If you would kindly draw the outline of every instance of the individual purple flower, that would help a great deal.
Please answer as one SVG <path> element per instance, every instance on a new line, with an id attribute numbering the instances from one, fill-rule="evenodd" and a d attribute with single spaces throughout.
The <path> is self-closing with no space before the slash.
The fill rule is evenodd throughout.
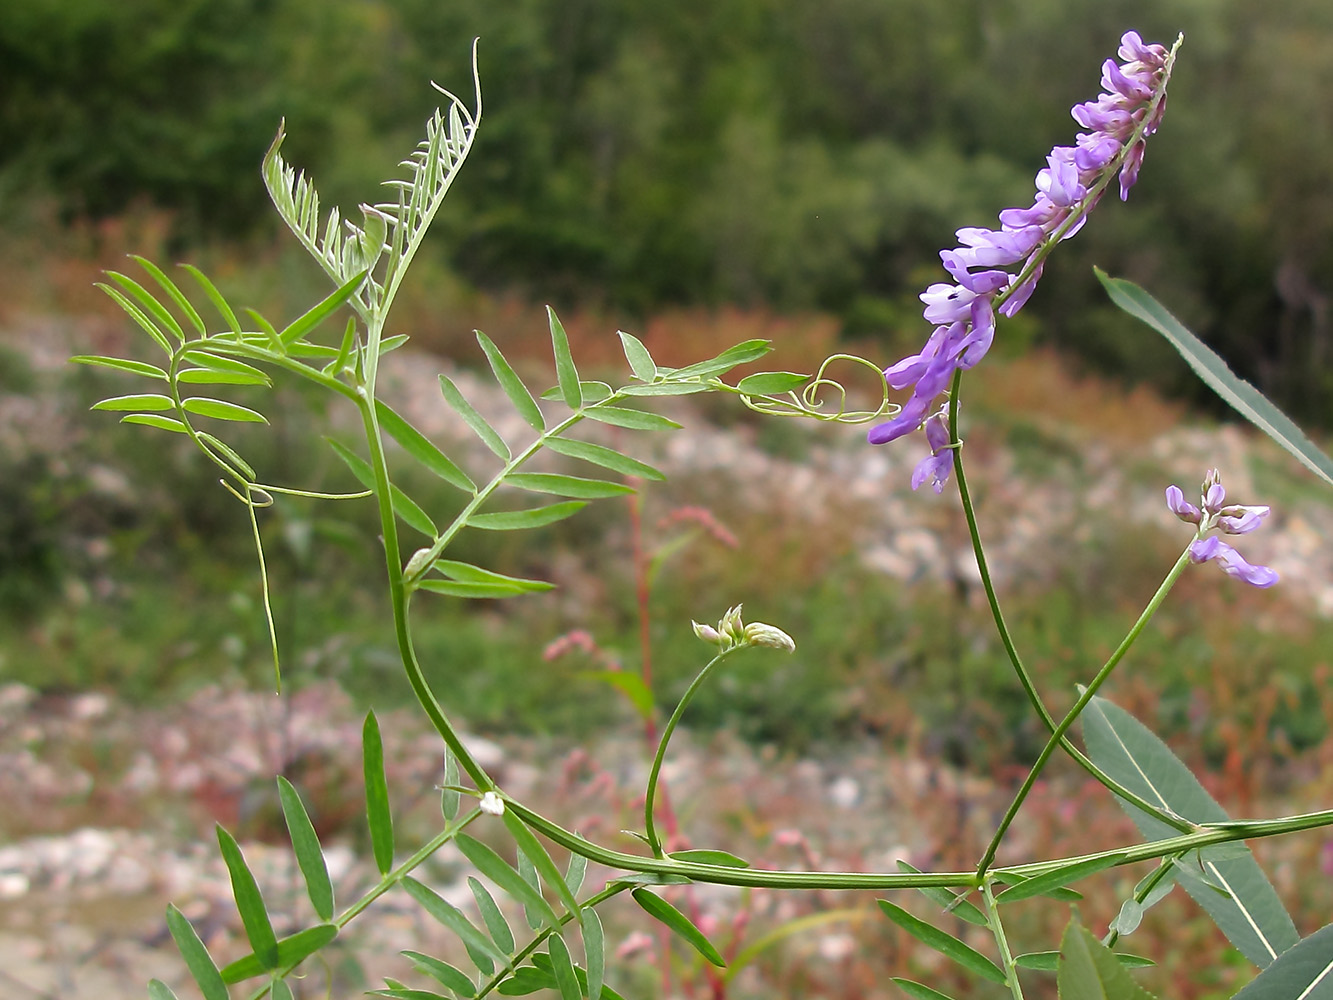
<path id="1" fill-rule="evenodd" d="M 952 281 L 932 284 L 920 295 L 926 320 L 935 327 L 925 347 L 884 370 L 887 382 L 895 391 L 912 387 L 912 396 L 893 419 L 874 427 L 867 436 L 871 444 L 887 443 L 924 426 L 932 453 L 913 474 L 913 489 L 929 478 L 938 492 L 953 465 L 952 448 L 942 455 L 930 428 L 945 425 L 932 414 L 934 400 L 945 391 L 957 371 L 971 368 L 985 356 L 993 342 L 996 312 L 1011 318 L 1033 295 L 1052 244 L 1077 234 L 1114 174 L 1118 172 L 1122 200 L 1134 183 L 1142 163 L 1145 136 L 1153 134 L 1161 120 L 1174 52 L 1160 45 L 1146 43 L 1133 31 L 1123 34 L 1118 51 L 1121 65 L 1110 59 L 1102 66 L 1103 93 L 1095 100 L 1075 106 L 1070 113 L 1084 129 L 1073 146 L 1055 146 L 1035 179 L 1037 195 L 1030 208 L 1007 208 L 999 214 L 1000 229 L 964 228 L 956 231 L 959 246 L 941 251 L 941 260 Z"/>
<path id="2" fill-rule="evenodd" d="M 914 491 L 929 480 L 935 493 L 940 494 L 953 468 L 954 458 L 946 407 L 942 407 L 925 420 L 924 427 L 927 440 L 932 452 L 916 466 L 911 477 L 911 486 Z"/>
<path id="3" fill-rule="evenodd" d="M 1257 529 L 1270 512 L 1269 506 L 1228 505 L 1218 471 L 1214 469 L 1207 474 L 1201 488 L 1200 506 L 1185 501 L 1183 490 L 1173 485 L 1166 490 L 1167 507 L 1181 520 L 1196 525 L 1196 537 L 1189 547 L 1191 561 L 1198 563 L 1215 561 L 1225 573 L 1257 587 L 1266 588 L 1278 582 L 1279 575 L 1271 568 L 1249 563 L 1231 546 L 1209 532 L 1216 530 L 1226 534 L 1247 534 Z"/>

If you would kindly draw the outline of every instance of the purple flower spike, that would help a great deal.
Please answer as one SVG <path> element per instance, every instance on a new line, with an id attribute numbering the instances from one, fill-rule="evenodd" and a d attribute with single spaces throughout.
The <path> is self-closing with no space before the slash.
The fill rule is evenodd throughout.
<path id="1" fill-rule="evenodd" d="M 1185 501 L 1182 489 L 1173 485 L 1166 490 L 1167 507 L 1180 519 L 1197 525 L 1196 537 L 1189 549 L 1191 561 L 1198 563 L 1215 561 L 1225 573 L 1257 587 L 1266 588 L 1278 582 L 1279 575 L 1271 568 L 1249 563 L 1231 546 L 1209 532 L 1215 529 L 1228 534 L 1246 534 L 1258 528 L 1270 512 L 1269 506 L 1226 505 L 1225 492 L 1217 470 L 1210 470 L 1202 485 L 1200 508 Z"/>
<path id="2" fill-rule="evenodd" d="M 936 328 L 920 354 L 906 357 L 884 370 L 887 382 L 895 391 L 912 387 L 912 397 L 895 418 L 870 430 L 870 443 L 888 443 L 924 425 L 932 453 L 916 467 L 912 481 L 913 489 L 929 479 L 938 493 L 953 466 L 952 448 L 942 452 L 932 435 L 931 403 L 946 389 L 957 371 L 973 367 L 989 351 L 995 331 L 995 313 L 1012 318 L 1034 293 L 1052 244 L 1076 234 L 1117 170 L 1122 200 L 1137 179 L 1144 153 L 1144 138 L 1155 130 L 1161 119 L 1173 54 L 1161 45 L 1147 44 L 1133 31 L 1123 34 L 1118 51 L 1122 64 L 1109 59 L 1102 67 L 1103 92 L 1097 99 L 1073 107 L 1072 116 L 1086 131 L 1078 134 L 1075 146 L 1054 146 L 1047 158 L 1047 166 L 1036 175 L 1037 196 L 1030 208 L 1008 208 L 999 213 L 1000 229 L 964 228 L 957 230 L 958 247 L 941 251 L 941 260 L 952 281 L 932 284 L 920 295 L 926 320 Z M 1014 266 L 1015 272 L 996 269 Z"/>

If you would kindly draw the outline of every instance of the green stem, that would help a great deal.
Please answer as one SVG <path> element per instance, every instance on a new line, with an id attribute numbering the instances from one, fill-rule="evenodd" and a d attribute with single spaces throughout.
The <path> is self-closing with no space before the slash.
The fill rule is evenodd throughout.
<path id="1" fill-rule="evenodd" d="M 656 859 L 664 856 L 654 820 L 654 806 L 660 773 L 669 741 L 687 706 L 712 669 L 724 659 L 745 646 L 734 646 L 719 653 L 703 667 L 682 696 L 673 713 L 664 726 L 647 782 L 645 797 L 645 826 L 648 843 Z"/>
<path id="2" fill-rule="evenodd" d="M 1000 843 L 1055 749 L 1059 746 L 1066 733 L 1139 636 L 1190 562 L 1190 553 L 1188 547 L 1178 559 L 1131 629 L 1056 728 L 1032 767 L 1001 822 L 978 866 L 977 875 L 983 876 L 993 860 Z"/>
<path id="3" fill-rule="evenodd" d="M 1007 625 L 990 572 L 980 534 L 974 506 L 967 483 L 962 454 L 958 414 L 958 405 L 962 371 L 955 372 L 950 394 L 949 422 L 952 447 L 955 453 L 954 472 L 980 577 L 1000 640 L 1026 696 L 1050 733 L 1056 732 L 1056 722 L 1046 707 L 1017 649 Z M 1188 832 L 1192 829 L 1188 823 L 1150 803 L 1109 776 L 1066 738 L 1061 737 L 1060 746 L 1092 777 L 1118 797 L 1180 832 Z"/>
<path id="4" fill-rule="evenodd" d="M 1000 913 L 993 894 L 991 880 L 986 878 L 981 885 L 988 925 L 995 939 L 1002 961 L 1007 984 L 1014 1000 L 1024 1000 L 1017 969 L 1003 929 Z"/>

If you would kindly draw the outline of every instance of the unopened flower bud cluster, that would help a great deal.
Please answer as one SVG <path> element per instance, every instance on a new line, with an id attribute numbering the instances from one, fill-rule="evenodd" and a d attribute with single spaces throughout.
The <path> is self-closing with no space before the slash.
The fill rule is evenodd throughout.
<path id="1" fill-rule="evenodd" d="M 724 650 L 739 646 L 759 646 L 780 649 L 790 652 L 795 650 L 794 640 L 786 633 L 777 627 L 763 623 L 744 624 L 741 614 L 743 605 L 736 605 L 728 610 L 715 627 L 692 622 L 694 632 L 699 638 Z"/>

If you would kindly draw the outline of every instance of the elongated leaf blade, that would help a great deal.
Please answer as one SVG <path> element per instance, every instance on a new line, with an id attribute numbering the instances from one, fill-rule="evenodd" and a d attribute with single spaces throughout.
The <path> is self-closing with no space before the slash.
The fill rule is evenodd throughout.
<path id="1" fill-rule="evenodd" d="M 191 924 L 175 906 L 168 904 L 166 919 L 168 928 L 192 976 L 206 1000 L 229 1000 L 229 994 L 222 976 Z"/>
<path id="2" fill-rule="evenodd" d="M 461 833 L 456 840 L 459 849 L 479 871 L 511 896 L 540 913 L 544 922 L 553 929 L 559 928 L 559 917 L 537 890 L 488 846 Z"/>
<path id="3" fill-rule="evenodd" d="M 749 862 L 737 856 L 725 851 L 713 849 L 696 849 L 674 852 L 668 855 L 672 859 L 680 861 L 734 868 L 750 868 Z"/>
<path id="4" fill-rule="evenodd" d="M 232 308 L 207 276 L 194 265 L 186 264 L 180 266 L 191 275 L 203 290 L 205 294 L 227 323 L 230 330 L 238 337 L 241 333 L 241 326 Z"/>
<path id="5" fill-rule="evenodd" d="M 326 923 L 302 930 L 278 941 L 278 967 L 295 966 L 334 940 L 338 932 L 337 926 Z M 227 983 L 236 983 L 262 974 L 266 971 L 257 956 L 251 954 L 227 965 L 221 971 L 222 980 Z"/>
<path id="6" fill-rule="evenodd" d="M 625 475 L 658 481 L 665 480 L 665 475 L 656 468 L 626 456 L 610 448 L 588 442 L 558 437 L 547 438 L 545 446 L 550 450 L 569 457 L 577 458 Z"/>
<path id="7" fill-rule="evenodd" d="M 460 489 L 470 493 L 476 493 L 475 483 L 429 439 L 383 402 L 376 401 L 377 415 L 381 426 L 408 453 L 434 474 Z"/>
<path id="8" fill-rule="evenodd" d="M 217 371 L 251 375 L 258 378 L 267 379 L 267 375 L 260 369 L 237 359 L 197 348 L 187 348 L 182 353 L 183 359 L 197 366 Z M 226 347 L 225 341 L 222 348 Z"/>
<path id="9" fill-rule="evenodd" d="M 1126 855 L 1121 853 L 1079 862 L 1030 878 L 1001 892 L 996 898 L 996 903 L 1006 903 L 1045 894 L 1115 865 L 1123 861 Z"/>
<path id="10" fill-rule="evenodd" d="M 512 530 L 534 528 L 550 524 L 564 519 L 576 513 L 587 504 L 583 501 L 567 501 L 541 507 L 522 510 L 472 514 L 467 523 L 471 527 L 489 530 Z"/>
<path id="11" fill-rule="evenodd" d="M 255 954 L 266 970 L 276 968 L 278 963 L 277 939 L 257 884 L 247 865 L 236 841 L 221 825 L 216 825 L 216 833 L 224 861 L 228 869 L 237 908 L 248 939 Z"/>
<path id="12" fill-rule="evenodd" d="M 99 281 L 96 286 L 114 300 L 130 318 L 154 340 L 163 351 L 169 355 L 172 353 L 172 348 L 165 335 L 142 310 L 137 307 L 124 293 L 110 285 Z"/>
<path id="13" fill-rule="evenodd" d="M 1197 823 L 1227 821 L 1227 814 L 1168 747 L 1130 714 L 1103 698 L 1095 697 L 1081 716 L 1088 756 L 1111 777 L 1147 801 Z M 1215 891 L 1198 875 L 1183 867 L 1176 869 L 1177 879 L 1201 907 L 1205 909 L 1234 946 L 1259 967 L 1265 967 L 1299 940 L 1295 927 L 1267 877 L 1247 849 L 1245 856 L 1222 860 L 1203 859 L 1205 876 L 1226 890 L 1227 896 Z M 1177 831 L 1130 805 L 1121 803 L 1147 841 L 1175 837 Z"/>
<path id="14" fill-rule="evenodd" d="M 168 396 L 160 394 L 132 394 L 108 398 L 95 403 L 91 408 L 92 410 L 113 411 L 168 411 L 173 409 L 175 405 L 173 400 Z"/>
<path id="15" fill-rule="evenodd" d="M 682 426 L 675 421 L 657 414 L 644 411 L 605 405 L 598 405 L 586 409 L 584 413 L 588 418 L 604 423 L 636 430 L 660 431 L 676 429 Z"/>
<path id="16" fill-rule="evenodd" d="M 205 431 L 196 431 L 197 435 L 209 450 L 213 451 L 216 455 L 232 465 L 236 469 L 243 473 L 246 478 L 252 481 L 256 478 L 254 469 L 238 453 L 222 440 Z"/>
<path id="17" fill-rule="evenodd" d="M 541 880 L 533 863 L 528 856 L 520 850 L 517 853 L 517 869 L 524 880 L 539 893 L 541 892 Z M 524 908 L 526 921 L 531 929 L 535 931 L 542 927 L 543 919 L 541 912 L 536 908 L 525 904 Z"/>
<path id="18" fill-rule="evenodd" d="M 466 400 L 453 382 L 446 375 L 439 375 L 439 382 L 442 395 L 450 407 L 455 410 L 486 445 L 494 453 L 503 461 L 508 462 L 511 456 L 509 449 L 501 437 L 470 403 Z"/>
<path id="19" fill-rule="evenodd" d="M 497 381 L 521 417 L 537 431 L 545 430 L 545 421 L 536 401 L 495 344 L 483 333 L 476 331 L 477 340 L 485 353 Z"/>
<path id="20" fill-rule="evenodd" d="M 416 968 L 427 974 L 458 995 L 467 998 L 475 997 L 476 987 L 468 976 L 455 967 L 439 959 L 411 950 L 400 952 L 413 961 Z"/>
<path id="21" fill-rule="evenodd" d="M 315 306 L 290 324 L 279 333 L 279 338 L 285 345 L 289 346 L 302 339 L 322 322 L 336 311 L 354 295 L 363 282 L 367 272 L 363 270 L 356 274 Z"/>
<path id="22" fill-rule="evenodd" d="M 634 375 L 644 383 L 651 383 L 656 379 L 658 371 L 657 367 L 645 345 L 637 337 L 619 330 L 618 334 L 627 360 Z"/>
<path id="23" fill-rule="evenodd" d="M 153 262 L 139 255 L 131 255 L 131 258 L 141 265 L 154 279 L 157 283 L 171 298 L 176 305 L 187 318 L 200 336 L 206 336 L 207 328 L 194 306 L 169 277 Z"/>
<path id="24" fill-rule="evenodd" d="M 673 396 L 693 394 L 708 391 L 710 386 L 702 381 L 664 381 L 650 384 L 630 384 L 623 387 L 619 390 L 621 394 L 634 397 Z"/>
<path id="25" fill-rule="evenodd" d="M 878 900 L 878 905 L 889 918 L 913 936 L 979 976 L 1001 984 L 1005 983 L 1004 973 L 989 959 L 957 938 L 912 915 L 905 910 L 886 900 Z"/>
<path id="26" fill-rule="evenodd" d="M 548 950 L 552 965 L 552 970 L 562 1000 L 581 1000 L 582 992 L 567 945 L 559 935 L 555 934 L 549 938 Z"/>
<path id="27" fill-rule="evenodd" d="M 270 989 L 270 1000 L 295 1000 L 290 987 L 284 979 L 277 979 L 272 982 Z"/>
<path id="28" fill-rule="evenodd" d="M 164 416 L 156 414 L 150 414 L 134 413 L 121 418 L 121 423 L 143 425 L 182 434 L 188 433 L 186 425 L 177 418 Z"/>
<path id="29" fill-rule="evenodd" d="M 177 382 L 184 384 L 218 384 L 271 386 L 271 380 L 265 375 L 261 373 L 253 375 L 243 373 L 217 370 L 206 368 L 188 368 L 177 372 Z"/>
<path id="30" fill-rule="evenodd" d="M 605 969 L 605 939 L 603 926 L 597 913 L 590 908 L 583 910 L 582 925 L 586 970 L 584 986 L 588 1000 L 599 1000 L 602 993 Z"/>
<path id="31" fill-rule="evenodd" d="M 391 503 L 396 514 L 404 523 L 428 536 L 434 538 L 439 532 L 430 517 L 396 485 L 390 484 Z M 326 437 L 325 440 L 344 462 L 363 487 L 370 490 L 375 488 L 374 474 L 368 462 L 334 439 Z"/>
<path id="32" fill-rule="evenodd" d="M 988 921 L 985 915 L 975 904 L 947 889 L 940 887 L 920 887 L 920 892 L 943 908 L 946 912 L 951 913 L 963 920 L 977 926 L 988 926 Z M 896 864 L 900 870 L 907 873 L 920 874 L 920 870 L 903 859 L 899 859 Z"/>
<path id="33" fill-rule="evenodd" d="M 458 763 L 454 753 L 446 747 L 444 751 L 444 777 L 441 798 L 441 809 L 442 815 L 446 822 L 452 823 L 458 813 L 461 802 L 461 794 L 454 786 L 459 785 L 460 777 Z"/>
<path id="34" fill-rule="evenodd" d="M 764 372 L 747 376 L 738 382 L 737 389 L 744 393 L 758 395 L 772 395 L 795 391 L 807 382 L 811 376 L 788 372 Z"/>
<path id="35" fill-rule="evenodd" d="M 530 966 L 526 966 L 518 969 L 512 977 L 499 984 L 496 991 L 500 994 L 506 996 L 524 996 L 544 990 L 557 988 L 553 975 Z"/>
<path id="36" fill-rule="evenodd" d="M 571 852 L 563 880 L 572 894 L 577 895 L 583 883 L 587 871 L 588 860 L 585 856 Z"/>
<path id="37" fill-rule="evenodd" d="M 303 803 L 295 789 L 285 777 L 279 775 L 277 779 L 282 809 L 296 858 L 306 884 L 309 897 L 317 915 L 326 922 L 332 919 L 334 907 L 333 891 L 326 864 L 318 838 Z"/>
<path id="38" fill-rule="evenodd" d="M 1198 376 L 1226 402 L 1318 476 L 1333 486 L 1333 459 L 1315 445 L 1302 430 L 1252 385 L 1236 376 L 1223 359 L 1208 347 L 1183 325 L 1147 291 L 1125 279 L 1111 278 L 1099 269 L 1094 270 L 1115 305 L 1156 330 L 1178 351 Z"/>
<path id="39" fill-rule="evenodd" d="M 743 342 L 728 349 L 712 359 L 686 366 L 670 373 L 670 379 L 695 378 L 721 374 L 733 368 L 759 359 L 771 351 L 772 346 L 770 341 L 758 339 Z"/>
<path id="40" fill-rule="evenodd" d="M 1333 925 L 1326 925 L 1282 954 L 1236 995 L 1232 1000 L 1333 1000 Z"/>
<path id="41" fill-rule="evenodd" d="M 92 355 L 80 355 L 69 358 L 72 363 L 108 368 L 165 381 L 168 377 L 166 371 L 156 366 L 142 362 L 126 359 Z"/>
<path id="42" fill-rule="evenodd" d="M 151 979 L 147 987 L 150 1000 L 178 1000 L 176 994 L 164 983 L 156 979 Z"/>
<path id="43" fill-rule="evenodd" d="M 172 334 L 179 343 L 183 343 L 186 339 L 183 329 L 173 315 L 149 292 L 135 280 L 119 272 L 110 271 L 106 273 L 127 291 L 163 326 Z"/>
<path id="44" fill-rule="evenodd" d="M 573 360 L 566 331 L 553 309 L 548 304 L 547 309 L 552 341 L 555 365 L 560 391 L 565 404 L 572 410 L 577 410 L 582 406 L 583 400 L 578 373 Z"/>
<path id="45" fill-rule="evenodd" d="M 934 989 L 914 981 L 899 977 L 895 977 L 891 980 L 915 1000 L 953 1000 L 949 996 Z"/>
<path id="46" fill-rule="evenodd" d="M 510 928 L 499 907 L 483 884 L 469 875 L 467 881 L 484 923 L 494 942 L 501 951 L 508 955 L 514 953 L 515 941 Z"/>
<path id="47" fill-rule="evenodd" d="M 510 587 L 514 593 L 546 591 L 552 589 L 554 585 L 548 582 L 508 576 L 460 561 L 440 559 L 431 567 L 451 580 L 457 581 Z"/>
<path id="48" fill-rule="evenodd" d="M 597 499 L 634 493 L 634 488 L 621 483 L 549 473 L 513 473 L 504 480 L 507 485 L 526 490 L 582 499 Z"/>
<path id="49" fill-rule="evenodd" d="M 381 874 L 387 874 L 392 868 L 394 849 L 394 835 L 385 774 L 381 734 L 376 717 L 372 711 L 367 713 L 363 728 L 363 767 L 368 821 L 375 860 Z"/>
<path id="50" fill-rule="evenodd" d="M 506 810 L 502 817 L 506 827 L 514 838 L 519 850 L 531 860 L 537 872 L 555 891 L 568 911 L 577 918 L 581 913 L 581 908 L 560 872 L 539 840 L 511 810 Z"/>
<path id="51" fill-rule="evenodd" d="M 255 410 L 231 402 L 205 397 L 187 397 L 181 401 L 182 408 L 189 413 L 226 421 L 243 422 L 268 423 L 267 419 Z"/>
<path id="52" fill-rule="evenodd" d="M 476 927 L 457 909 L 433 891 L 408 875 L 401 880 L 404 888 L 435 919 L 461 939 L 471 956 L 483 973 L 489 975 L 493 973 L 495 963 L 505 967 L 509 960 L 495 945 L 490 938 Z M 478 962 L 479 958 L 485 960 L 485 964 Z"/>
<path id="53" fill-rule="evenodd" d="M 690 945 L 711 964 L 720 967 L 725 967 L 726 963 L 722 956 L 702 932 L 676 907 L 647 888 L 642 887 L 633 890 L 632 895 L 636 902 L 650 915 L 666 926 L 679 937 Z"/>
<path id="54" fill-rule="evenodd" d="M 1151 995 L 1134 981 L 1114 953 L 1083 927 L 1072 920 L 1063 935 L 1057 971 L 1057 983 L 1060 1000 L 1152 1000 Z"/>
<path id="55" fill-rule="evenodd" d="M 419 581 L 416 585 L 418 589 L 442 595 L 472 599 L 502 599 L 530 592 L 532 588 L 516 587 L 510 584 L 466 582 L 428 578 Z"/>

